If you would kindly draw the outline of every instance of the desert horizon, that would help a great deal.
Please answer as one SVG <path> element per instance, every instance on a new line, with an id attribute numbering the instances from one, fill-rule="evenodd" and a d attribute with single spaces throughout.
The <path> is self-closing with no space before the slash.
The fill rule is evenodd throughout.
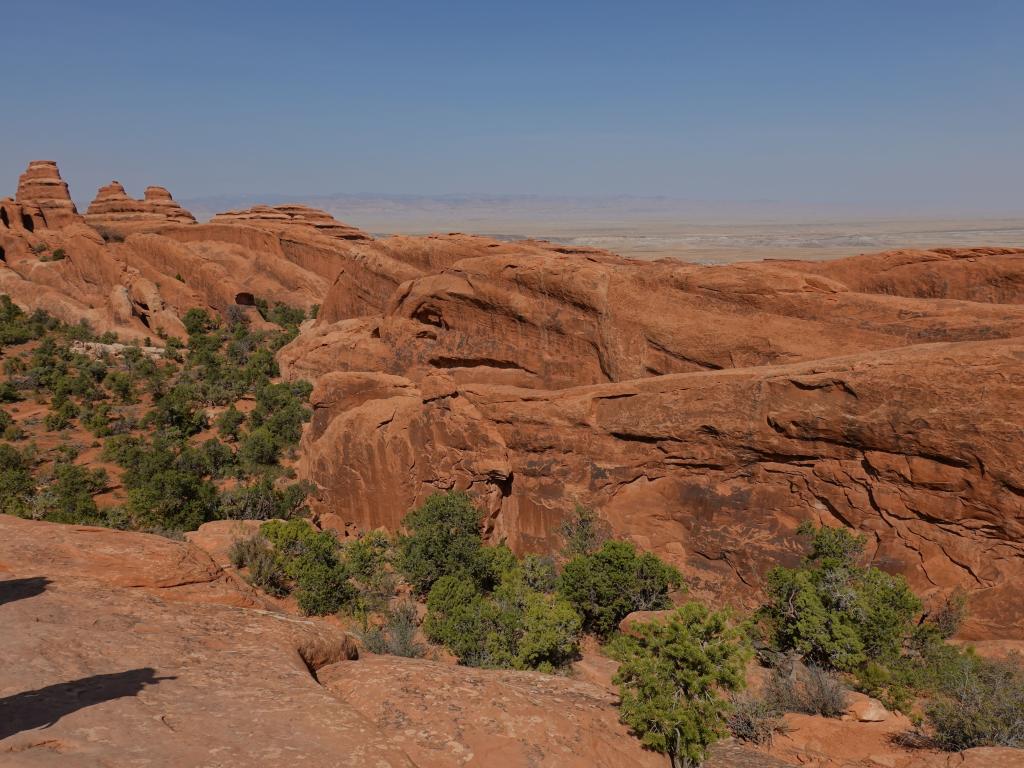
<path id="1" fill-rule="evenodd" d="M 604 196 L 600 197 L 482 194 L 409 195 L 405 194 L 285 195 L 268 193 L 239 196 L 225 195 L 181 199 L 201 222 L 223 211 L 258 204 L 301 204 L 314 206 L 377 235 L 462 232 L 510 240 L 541 239 L 564 244 L 595 246 L 636 258 L 674 257 L 703 264 L 772 258 L 837 258 L 880 250 L 965 246 L 1024 246 L 1024 216 L 1001 211 L 968 215 L 930 212 L 926 205 L 914 213 L 899 205 L 893 213 L 876 206 L 839 204 L 817 205 L 759 201 L 717 202 L 634 196 Z"/>

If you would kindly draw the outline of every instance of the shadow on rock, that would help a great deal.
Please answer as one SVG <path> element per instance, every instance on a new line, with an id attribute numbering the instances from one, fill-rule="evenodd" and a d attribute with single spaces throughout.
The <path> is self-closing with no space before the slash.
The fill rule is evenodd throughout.
<path id="1" fill-rule="evenodd" d="M 30 577 L 0 581 L 0 605 L 42 594 L 50 583 L 49 579 L 45 577 Z"/>
<path id="2" fill-rule="evenodd" d="M 93 676 L 20 693 L 0 699 L 0 740 L 23 731 L 54 725 L 61 717 L 93 705 L 120 698 L 136 695 L 146 687 L 175 677 L 156 677 L 154 669 L 147 667 L 114 673 Z"/>

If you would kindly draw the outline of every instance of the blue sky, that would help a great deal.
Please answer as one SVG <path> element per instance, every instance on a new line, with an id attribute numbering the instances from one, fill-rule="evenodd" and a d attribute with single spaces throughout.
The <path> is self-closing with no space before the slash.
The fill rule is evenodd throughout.
<path id="1" fill-rule="evenodd" d="M 136 195 L 148 183 L 166 184 L 178 197 L 261 192 L 308 194 L 380 192 L 432 194 L 465 192 L 589 195 L 662 195 L 692 199 L 862 203 L 1000 212 L 1024 210 L 1024 2 L 887 0 L 604 2 L 597 0 L 290 2 L 61 2 L 5 3 L 3 14 L 0 194 L 12 193 L 17 175 L 29 159 L 57 159 L 78 200 L 89 200 L 98 185 L 117 177 Z"/>

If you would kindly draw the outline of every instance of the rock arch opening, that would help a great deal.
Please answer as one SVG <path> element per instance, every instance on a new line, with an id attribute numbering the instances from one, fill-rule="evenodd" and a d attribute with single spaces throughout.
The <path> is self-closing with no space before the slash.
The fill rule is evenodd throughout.
<path id="1" fill-rule="evenodd" d="M 6 228 L 10 228 L 10 222 L 8 214 L 6 208 L 0 207 L 0 223 Z"/>
<path id="2" fill-rule="evenodd" d="M 27 231 L 32 232 L 34 231 L 34 222 L 31 215 L 26 213 L 22 213 L 21 217 L 22 225 Z"/>
<path id="3" fill-rule="evenodd" d="M 242 306 L 255 306 L 256 304 L 254 294 L 247 292 L 241 292 L 236 294 L 235 299 L 235 304 Z"/>
<path id="4" fill-rule="evenodd" d="M 5 251 L 3 247 L 4 246 L 0 246 L 0 262 L 6 263 L 6 258 Z"/>

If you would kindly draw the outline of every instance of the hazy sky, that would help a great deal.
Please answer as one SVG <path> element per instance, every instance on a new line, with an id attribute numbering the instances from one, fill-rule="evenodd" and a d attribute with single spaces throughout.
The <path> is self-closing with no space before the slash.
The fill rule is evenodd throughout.
<path id="1" fill-rule="evenodd" d="M 313 194 L 342 192 L 663 195 L 695 199 L 864 202 L 997 212 L 1024 212 L 1024 1 L 812 0 L 605 2 L 598 0 L 275 2 L 125 2 L 36 0 L 3 4 L 0 70 L 4 73 L 0 135 L 0 194 L 13 193 L 17 175 L 29 159 L 57 159 L 78 201 L 89 201 L 98 185 L 117 177 L 136 195 L 149 183 L 165 184 L 179 197 L 250 192 Z"/>

